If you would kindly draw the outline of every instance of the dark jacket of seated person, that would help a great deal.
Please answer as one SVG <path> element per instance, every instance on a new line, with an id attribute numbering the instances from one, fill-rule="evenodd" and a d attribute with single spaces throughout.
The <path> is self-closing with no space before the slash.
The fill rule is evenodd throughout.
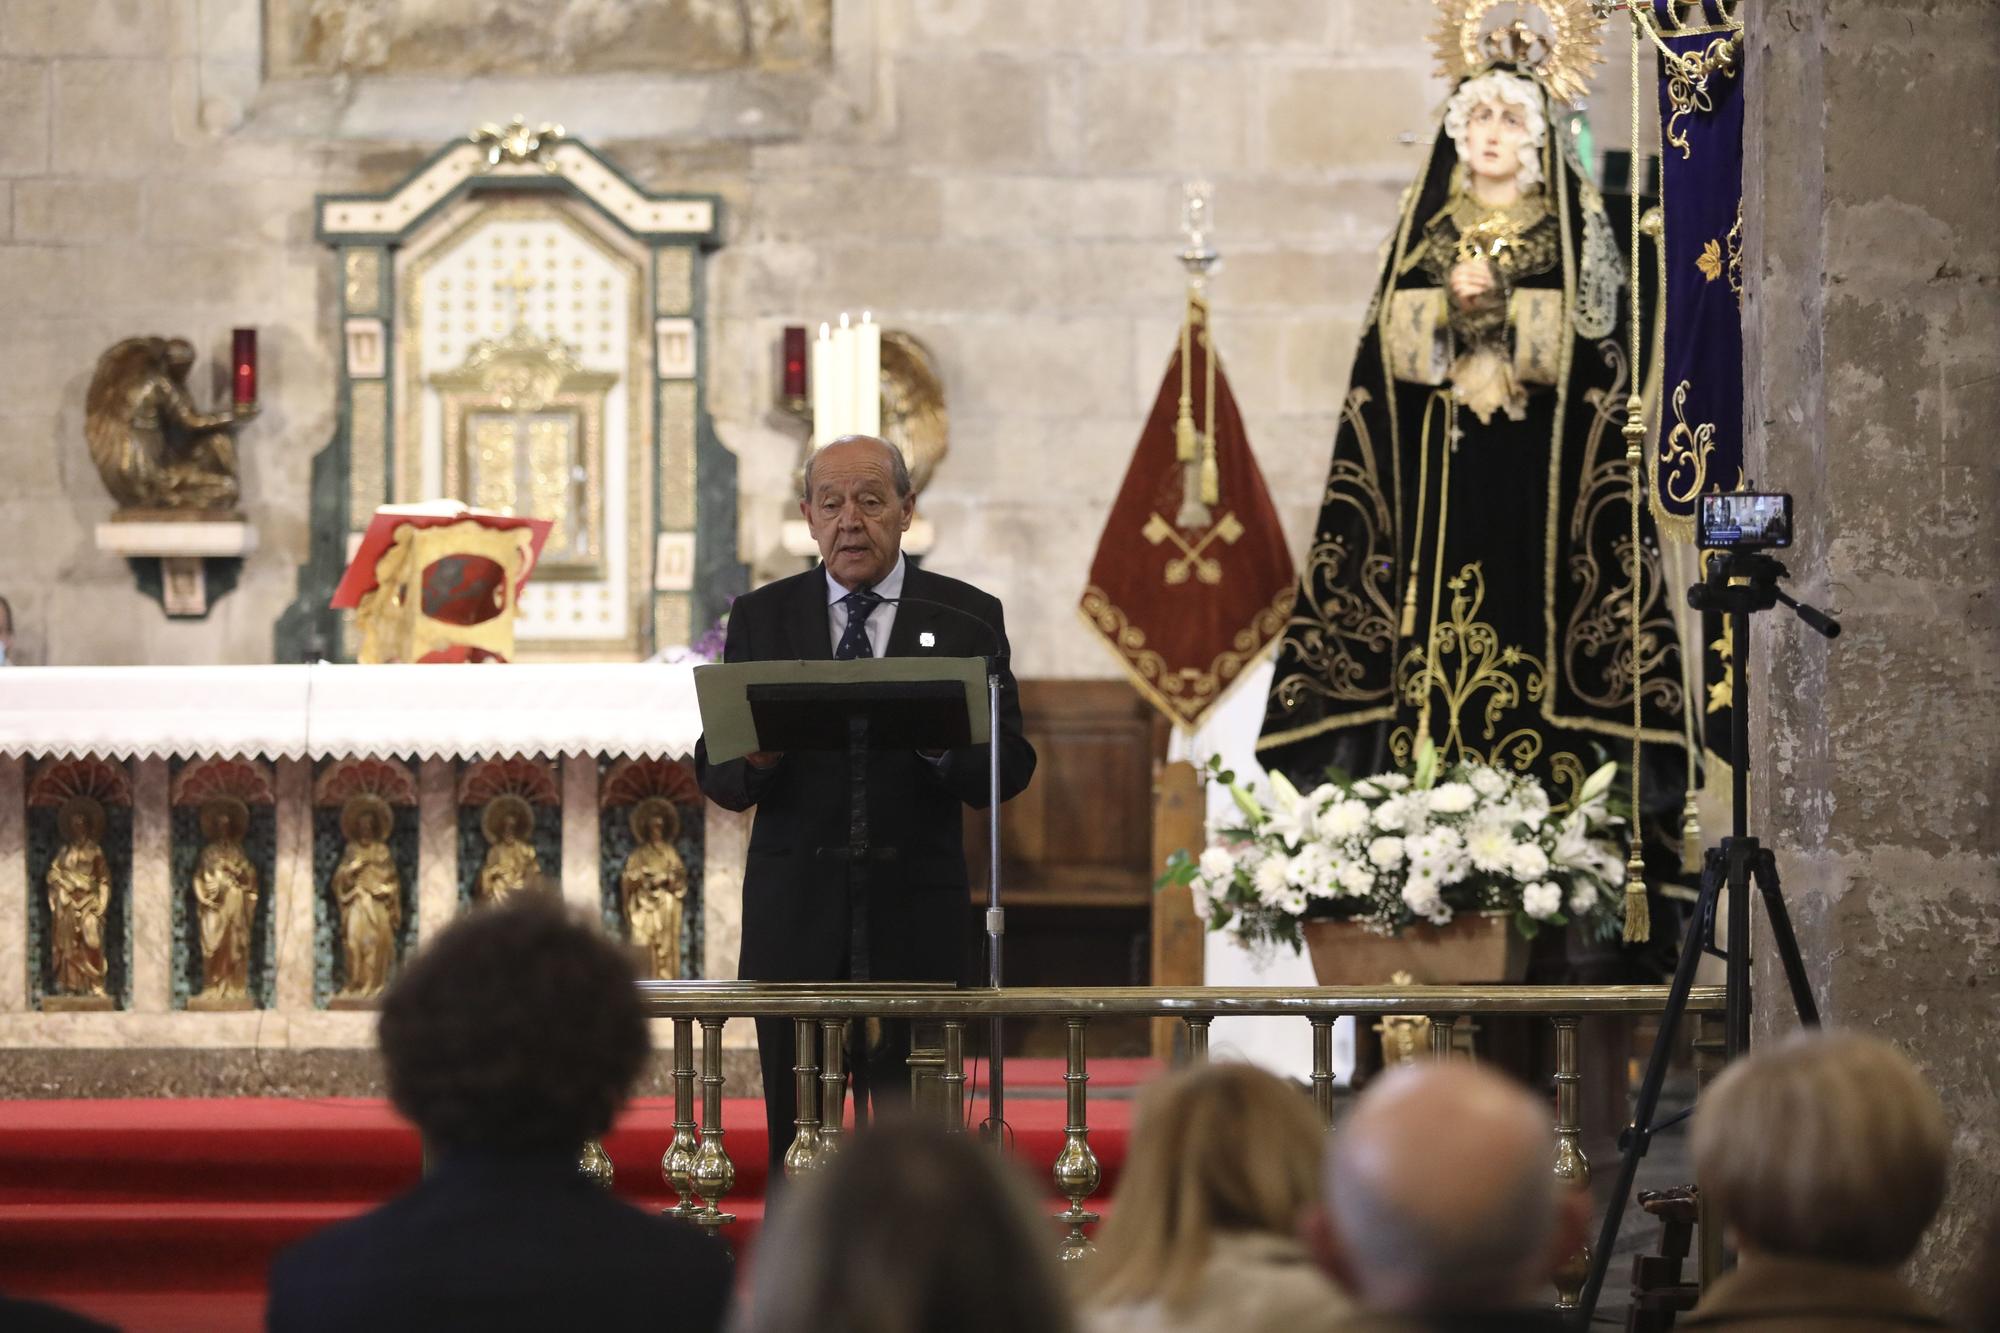
<path id="1" fill-rule="evenodd" d="M 416 1189 L 372 1212 L 310 1238 L 282 1254 L 273 1269 L 267 1323 L 272 1330 L 646 1328 L 676 1331 L 720 1329 L 732 1274 L 727 1249 L 684 1222 L 646 1214 L 579 1175 L 575 1155 L 504 1156 L 457 1152 L 440 1161 Z"/>
<path id="2" fill-rule="evenodd" d="M 647 1026 L 630 961 L 598 926 L 568 914 L 552 894 L 532 893 L 503 906 L 472 909 L 420 952 L 383 998 L 379 1035 L 391 1100 L 431 1148 L 432 1169 L 413 1190 L 373 1211 L 296 1244 L 272 1266 L 266 1326 L 275 1331 L 626 1328 L 702 1333 L 720 1330 L 733 1273 L 725 1247 L 684 1223 L 647 1214 L 583 1178 L 577 1167 L 582 1144 L 606 1132 L 650 1052 Z"/>

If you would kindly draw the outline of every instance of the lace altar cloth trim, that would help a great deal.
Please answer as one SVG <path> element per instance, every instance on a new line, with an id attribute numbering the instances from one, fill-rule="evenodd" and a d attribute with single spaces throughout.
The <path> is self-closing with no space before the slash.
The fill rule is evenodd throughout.
<path id="1" fill-rule="evenodd" d="M 631 664 L 543 665 L 321 665 L 0 669 L 0 755 L 42 757 L 97 756 L 112 758 L 251 756 L 282 758 L 406 757 L 467 759 L 512 755 L 594 754 L 637 758 L 677 758 L 691 755 L 701 729 L 691 665 Z"/>

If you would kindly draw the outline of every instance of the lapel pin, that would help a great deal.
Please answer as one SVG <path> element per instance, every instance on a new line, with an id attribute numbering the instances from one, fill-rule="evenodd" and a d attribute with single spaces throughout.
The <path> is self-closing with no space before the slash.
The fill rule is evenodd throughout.
<path id="1" fill-rule="evenodd" d="M 922 631 L 919 636 L 919 640 L 920 646 L 927 649 L 935 647 L 936 642 L 936 638 L 934 633 L 930 631 Z"/>

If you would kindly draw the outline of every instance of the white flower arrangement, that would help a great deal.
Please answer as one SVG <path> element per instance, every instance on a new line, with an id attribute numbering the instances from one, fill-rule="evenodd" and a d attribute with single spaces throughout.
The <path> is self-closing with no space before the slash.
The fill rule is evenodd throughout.
<path id="1" fill-rule="evenodd" d="M 1228 785 L 1243 821 L 1214 831 L 1198 859 L 1177 853 L 1161 881 L 1191 887 L 1195 911 L 1209 930 L 1230 932 L 1253 946 L 1279 942 L 1302 947 L 1301 922 L 1314 917 L 1351 918 L 1380 933 L 1394 934 L 1415 923 L 1448 924 L 1459 911 L 1504 911 L 1524 937 L 1575 921 L 1608 936 L 1620 926 L 1624 872 L 1623 821 L 1608 808 L 1616 765 L 1604 764 L 1584 782 L 1571 806 L 1557 813 L 1538 780 L 1478 763 L 1461 763 L 1440 769 L 1428 747 L 1418 754 L 1415 775 L 1383 774 L 1352 782 L 1338 777 L 1302 794 L 1282 774 L 1271 774 L 1268 791 L 1252 792 L 1211 759 L 1209 774 Z"/>

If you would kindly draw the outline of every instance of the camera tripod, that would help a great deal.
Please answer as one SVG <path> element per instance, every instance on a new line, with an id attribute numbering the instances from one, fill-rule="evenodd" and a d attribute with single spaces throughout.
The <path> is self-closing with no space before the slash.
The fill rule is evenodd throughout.
<path id="1" fill-rule="evenodd" d="M 1749 1047 L 1751 1000 L 1750 951 L 1752 884 L 1762 899 L 1774 943 L 1801 1023 L 1817 1028 L 1819 1017 L 1782 893 L 1773 852 L 1747 833 L 1749 627 L 1751 615 L 1784 604 L 1812 629 L 1831 640 L 1841 633 L 1837 620 L 1796 600 L 1776 586 L 1789 572 L 1777 559 L 1757 552 L 1728 551 L 1712 562 L 1703 582 L 1688 588 L 1688 602 L 1693 609 L 1727 614 L 1734 646 L 1733 665 L 1731 835 L 1704 853 L 1699 893 L 1686 931 L 1659 1028 L 1628 1127 L 1620 1136 L 1621 1163 L 1575 1315 L 1577 1329 L 1587 1329 L 1596 1306 L 1638 1168 L 1655 1132 L 1691 1115 L 1691 1108 L 1656 1127 L 1654 1116 L 1700 958 L 1710 952 L 1725 958 L 1725 1056 L 1732 1061 Z M 1715 947 L 1717 912 L 1723 889 L 1727 889 L 1727 949 Z"/>

